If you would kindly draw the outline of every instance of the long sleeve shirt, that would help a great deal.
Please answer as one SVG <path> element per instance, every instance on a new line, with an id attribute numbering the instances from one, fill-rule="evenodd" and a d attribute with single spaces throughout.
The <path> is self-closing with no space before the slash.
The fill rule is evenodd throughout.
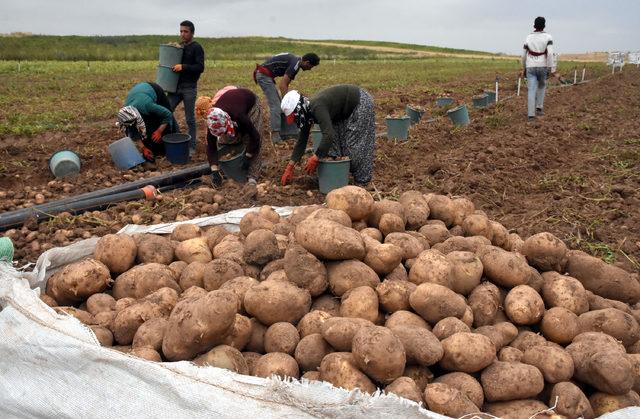
<path id="1" fill-rule="evenodd" d="M 135 85 L 128 93 L 124 106 L 133 106 L 140 112 L 141 116 L 155 116 L 161 118 L 163 123 L 170 125 L 172 125 L 173 121 L 172 112 L 166 108 L 158 104 L 158 98 L 156 92 L 150 84 L 146 82 L 142 82 Z"/>
<path id="2" fill-rule="evenodd" d="M 193 41 L 188 44 L 183 44 L 182 69 L 181 73 L 180 71 L 179 85 L 186 87 L 195 87 L 201 74 L 204 70 L 204 62 L 205 58 L 204 51 L 200 44 L 195 41 Z"/>
<path id="3" fill-rule="evenodd" d="M 553 40 L 551 35 L 543 31 L 537 31 L 528 35 L 525 40 L 523 48 L 523 52 L 521 61 L 524 68 L 539 67 L 547 67 L 551 68 L 552 72 L 555 72 L 554 51 Z"/>
<path id="4" fill-rule="evenodd" d="M 338 122 L 348 119 L 360 101 L 360 88 L 355 85 L 344 84 L 329 87 L 322 90 L 310 99 L 309 109 L 314 121 L 319 125 L 322 133 L 322 139 L 316 153 L 318 157 L 322 158 L 326 157 L 335 139 L 336 135 L 333 125 Z M 291 160 L 295 162 L 299 161 L 304 153 L 308 140 L 311 128 L 310 125 L 302 128 L 300 132 L 298 140 L 293 150 Z"/>

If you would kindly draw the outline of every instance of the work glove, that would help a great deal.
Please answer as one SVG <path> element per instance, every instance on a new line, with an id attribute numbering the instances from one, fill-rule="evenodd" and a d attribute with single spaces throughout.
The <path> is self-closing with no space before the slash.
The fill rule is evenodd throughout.
<path id="1" fill-rule="evenodd" d="M 304 172 L 308 174 L 313 174 L 315 171 L 317 167 L 318 163 L 318 159 L 317 155 L 313 155 L 308 159 L 306 164 L 304 168 Z"/>
<path id="2" fill-rule="evenodd" d="M 252 154 L 248 153 L 246 153 L 242 165 L 242 169 L 244 170 L 248 170 L 252 162 L 253 157 L 255 157 Z"/>
<path id="3" fill-rule="evenodd" d="M 157 143 L 161 142 L 163 130 L 158 129 L 154 131 L 152 135 L 152 140 Z"/>
<path id="4" fill-rule="evenodd" d="M 172 71 L 175 72 L 181 72 L 182 70 L 182 64 L 177 64 L 173 66 Z"/>
<path id="5" fill-rule="evenodd" d="M 211 176 L 212 183 L 215 187 L 219 187 L 222 185 L 223 179 L 222 175 L 221 175 L 220 171 L 216 170 L 214 171 L 212 171 Z"/>
<path id="6" fill-rule="evenodd" d="M 292 181 L 294 177 L 294 170 L 295 166 L 293 163 L 289 162 L 281 178 L 281 183 L 283 187 Z"/>
<path id="7" fill-rule="evenodd" d="M 142 148 L 142 153 L 145 160 L 149 162 L 155 162 L 155 158 L 153 153 L 149 148 L 145 147 Z"/>

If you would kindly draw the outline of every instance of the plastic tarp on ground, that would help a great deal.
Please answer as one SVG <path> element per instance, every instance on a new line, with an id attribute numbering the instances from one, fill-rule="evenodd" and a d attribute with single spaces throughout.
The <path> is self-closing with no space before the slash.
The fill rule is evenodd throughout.
<path id="1" fill-rule="evenodd" d="M 143 360 L 100 345 L 90 329 L 71 316 L 58 314 L 39 299 L 39 288 L 43 288 L 50 273 L 63 266 L 92 254 L 98 239 L 92 238 L 61 248 L 51 249 L 41 255 L 32 272 L 20 273 L 5 263 L 0 264 L 0 417 L 89 417 L 94 418 L 151 417 L 195 418 L 200 417 L 261 418 L 295 418 L 316 417 L 339 418 L 423 418 L 444 419 L 444 416 L 425 410 L 414 403 L 391 395 L 378 394 L 374 396 L 335 388 L 324 382 L 287 381 L 246 376 L 213 367 L 197 367 L 189 362 L 159 363 Z M 202 226 L 218 224 L 237 231 L 240 218 L 252 209 L 243 209 L 221 215 L 188 221 Z M 179 223 L 150 226 L 129 225 L 120 230 L 129 234 L 146 232 L 170 233 Z M 610 419 L 640 418 L 640 409 L 630 408 L 605 416 Z M 292 208 L 277 208 L 278 213 L 284 216 L 291 214 Z"/>

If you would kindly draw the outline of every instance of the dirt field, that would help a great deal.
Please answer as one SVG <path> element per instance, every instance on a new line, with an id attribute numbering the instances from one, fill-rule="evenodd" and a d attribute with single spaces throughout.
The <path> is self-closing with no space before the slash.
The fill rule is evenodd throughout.
<path id="1" fill-rule="evenodd" d="M 410 189 L 468 196 L 494 219 L 525 237 L 536 232 L 549 231 L 559 236 L 571 246 L 583 249 L 632 271 L 640 269 L 640 128 L 637 122 L 640 117 L 640 71 L 629 67 L 624 73 L 604 77 L 583 85 L 552 89 L 548 92 L 544 117 L 533 123 L 527 123 L 524 96 L 511 98 L 490 109 L 471 112 L 472 124 L 464 129 L 454 129 L 447 119 L 439 118 L 434 122 L 423 121 L 411 129 L 409 142 L 395 142 L 379 137 L 374 179 L 369 188 L 380 197 L 398 197 L 401 192 Z M 118 204 L 107 210 L 74 217 L 61 216 L 40 225 L 29 221 L 23 228 L 5 232 L 15 241 L 18 265 L 34 261 L 43 250 L 84 238 L 116 231 L 128 223 L 153 223 L 191 218 L 254 205 L 297 205 L 321 202 L 325 197 L 318 193 L 316 180 L 297 171 L 294 184 L 283 188 L 277 184 L 292 144 L 274 146 L 265 141 L 263 148 L 265 163 L 263 180 L 269 192 L 255 197 L 246 196 L 240 185 L 226 183 L 220 191 L 191 189 L 165 193 L 159 202 L 136 202 Z M 0 140 L 0 158 L 3 164 L 0 174 L 0 212 L 114 185 L 122 182 L 159 174 L 172 168 L 165 160 L 121 174 L 114 168 L 105 150 L 108 143 L 119 136 L 111 120 L 91 122 L 72 132 L 51 132 L 30 137 L 6 135 Z M 410 89 L 375 92 L 378 130 L 384 132 L 384 116 L 401 109 L 407 104 L 424 106 L 432 114 L 443 113 L 433 107 L 435 97 L 428 89 L 417 86 Z M 64 148 L 81 148 L 84 167 L 80 177 L 63 181 L 53 180 L 47 169 L 47 160 L 53 151 Z M 197 163 L 205 161 L 203 144 L 199 144 Z M 183 123 L 183 110 L 179 108 L 176 114 Z"/>

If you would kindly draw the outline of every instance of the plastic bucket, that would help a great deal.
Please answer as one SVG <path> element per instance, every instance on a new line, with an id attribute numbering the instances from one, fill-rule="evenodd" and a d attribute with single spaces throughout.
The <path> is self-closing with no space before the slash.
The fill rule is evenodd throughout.
<path id="1" fill-rule="evenodd" d="M 11 263 L 13 259 L 14 253 L 14 247 L 12 241 L 7 237 L 0 237 L 0 262 L 7 262 Z"/>
<path id="2" fill-rule="evenodd" d="M 114 163 L 119 170 L 127 170 L 140 164 L 144 163 L 145 160 L 133 142 L 130 137 L 125 137 L 110 144 L 108 147 L 109 152 Z"/>
<path id="3" fill-rule="evenodd" d="M 453 123 L 457 126 L 464 126 L 469 124 L 470 122 L 467 106 L 463 104 L 452 109 L 447 112 L 447 114 Z"/>
<path id="4" fill-rule="evenodd" d="M 234 155 L 230 158 L 226 159 L 220 159 L 219 162 L 220 168 L 225 176 L 237 182 L 244 183 L 247 181 L 247 174 L 246 170 L 242 168 L 242 166 L 245 160 L 245 149 L 241 148 L 238 154 Z M 218 151 L 219 155 L 223 155 L 230 150 L 237 149 L 237 145 L 222 146 Z"/>
<path id="5" fill-rule="evenodd" d="M 408 131 L 411 124 L 411 119 L 407 116 L 399 118 L 395 118 L 387 117 L 385 121 L 387 126 L 387 138 L 393 139 L 407 140 L 408 136 Z"/>
<path id="6" fill-rule="evenodd" d="M 189 134 L 174 133 L 165 135 L 162 138 L 165 148 L 167 159 L 173 164 L 186 164 L 189 160 L 189 143 L 191 138 Z"/>
<path id="7" fill-rule="evenodd" d="M 75 175 L 79 173 L 81 168 L 81 164 L 79 156 L 75 152 L 68 150 L 62 150 L 53 154 L 49 161 L 50 170 L 55 177 L 58 178 Z"/>
<path id="8" fill-rule="evenodd" d="M 171 67 L 182 62 L 182 60 L 184 49 L 171 45 L 160 45 L 159 50 L 159 66 Z"/>
<path id="9" fill-rule="evenodd" d="M 453 104 L 454 100 L 453 98 L 449 97 L 442 97 L 436 99 L 436 105 L 439 107 L 445 107 L 450 105 Z"/>
<path id="10" fill-rule="evenodd" d="M 487 100 L 487 104 L 488 106 L 496 103 L 496 96 L 495 91 L 488 91 L 488 90 L 484 92 L 488 97 Z"/>
<path id="11" fill-rule="evenodd" d="M 488 104 L 488 95 L 486 94 L 483 94 L 475 96 L 472 98 L 473 104 L 474 108 L 485 108 Z"/>
<path id="12" fill-rule="evenodd" d="M 317 150 L 320 145 L 322 138 L 322 133 L 319 127 L 314 126 L 311 130 L 311 134 L 310 132 L 314 152 L 317 151 Z"/>
<path id="13" fill-rule="evenodd" d="M 406 113 L 407 115 L 410 119 L 411 124 L 415 124 L 419 122 L 425 112 L 421 110 L 416 109 L 408 105 L 406 107 Z"/>
<path id="14" fill-rule="evenodd" d="M 326 194 L 335 189 L 348 185 L 351 160 L 338 160 L 334 161 L 330 160 L 320 160 L 318 166 L 318 170 L 319 188 L 320 192 Z"/>
<path id="15" fill-rule="evenodd" d="M 156 78 L 156 83 L 161 86 L 163 90 L 167 92 L 174 93 L 177 91 L 177 87 L 180 75 L 180 73 L 174 72 L 172 70 L 172 66 L 161 66 L 163 65 L 157 67 Z"/>

